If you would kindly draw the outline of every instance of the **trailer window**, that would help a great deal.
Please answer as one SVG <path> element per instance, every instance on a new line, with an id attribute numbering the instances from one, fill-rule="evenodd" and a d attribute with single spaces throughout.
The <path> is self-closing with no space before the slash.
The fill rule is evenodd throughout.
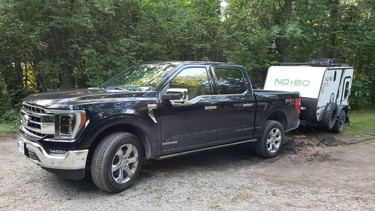
<path id="1" fill-rule="evenodd" d="M 349 87 L 350 84 L 348 80 L 345 84 L 344 98 L 346 98 L 344 99 L 348 98 L 349 92 L 350 92 Z"/>

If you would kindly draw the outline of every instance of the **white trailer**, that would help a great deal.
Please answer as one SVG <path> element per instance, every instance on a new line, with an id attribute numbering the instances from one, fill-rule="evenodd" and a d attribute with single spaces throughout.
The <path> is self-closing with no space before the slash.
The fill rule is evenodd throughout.
<path id="1" fill-rule="evenodd" d="M 318 60 L 304 64 L 296 64 L 288 63 L 272 66 L 268 70 L 264 88 L 266 90 L 295 91 L 299 92 L 301 96 L 301 113 L 300 118 L 302 124 L 318 125 L 327 130 L 339 133 L 343 130 L 345 123 L 349 121 L 347 114 L 348 112 L 349 99 L 353 76 L 353 68 L 342 64 L 332 63 L 332 60 Z"/>

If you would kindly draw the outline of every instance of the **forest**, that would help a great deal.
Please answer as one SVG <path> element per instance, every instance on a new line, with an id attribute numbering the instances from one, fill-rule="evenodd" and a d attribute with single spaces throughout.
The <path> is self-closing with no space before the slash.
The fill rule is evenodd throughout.
<path id="1" fill-rule="evenodd" d="M 262 87 L 269 66 L 278 62 L 303 62 L 318 58 L 334 58 L 338 61 L 355 67 L 355 77 L 351 94 L 351 105 L 354 110 L 375 106 L 375 0 L 369 0 L 0 0 L 0 123 L 16 122 L 22 98 L 32 93 L 97 86 L 121 71 L 134 64 L 151 61 L 179 60 L 203 60 L 231 62 L 242 65 L 248 69 L 255 87 Z"/>

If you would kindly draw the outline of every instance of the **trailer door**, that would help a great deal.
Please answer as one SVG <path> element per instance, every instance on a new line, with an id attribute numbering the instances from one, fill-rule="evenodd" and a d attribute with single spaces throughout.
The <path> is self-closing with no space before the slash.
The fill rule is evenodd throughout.
<path id="1" fill-rule="evenodd" d="M 340 102 L 337 103 L 340 105 L 345 105 L 345 106 L 349 104 L 349 98 L 351 91 L 352 81 L 353 69 L 345 69 L 344 72 L 343 80 L 340 92 L 342 93 L 341 96 Z"/>

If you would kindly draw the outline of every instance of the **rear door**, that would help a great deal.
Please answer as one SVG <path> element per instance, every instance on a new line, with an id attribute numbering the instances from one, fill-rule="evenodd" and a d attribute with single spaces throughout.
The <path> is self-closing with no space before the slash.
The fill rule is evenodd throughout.
<path id="1" fill-rule="evenodd" d="M 246 73 L 242 68 L 229 66 L 227 67 L 217 66 L 213 68 L 213 73 L 215 80 L 215 84 L 218 101 L 219 120 L 218 125 L 218 143 L 226 143 L 251 139 L 253 135 L 255 115 L 255 109 L 256 103 L 252 91 L 250 82 Z"/>

